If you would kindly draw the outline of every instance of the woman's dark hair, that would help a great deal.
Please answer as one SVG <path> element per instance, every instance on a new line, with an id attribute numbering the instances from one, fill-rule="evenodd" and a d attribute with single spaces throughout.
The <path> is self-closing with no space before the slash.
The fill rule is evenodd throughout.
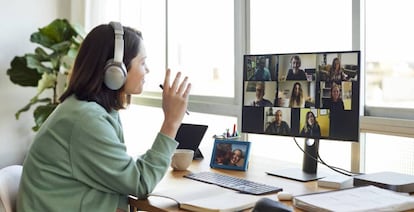
<path id="1" fill-rule="evenodd" d="M 296 103 L 298 105 L 302 105 L 303 101 L 303 90 L 301 84 L 299 82 L 295 82 L 293 86 L 289 103 L 290 108 L 291 107 Z M 299 89 L 299 94 L 297 95 L 295 94 L 295 90 L 298 85 Z"/>
<path id="2" fill-rule="evenodd" d="M 71 95 L 75 95 L 79 100 L 96 102 L 106 109 L 106 111 L 117 110 L 125 108 L 129 100 L 129 95 L 126 95 L 122 87 L 118 90 L 110 90 L 104 83 L 104 68 L 108 60 L 112 59 L 114 56 L 114 39 L 115 41 L 114 29 L 108 24 L 104 24 L 96 27 L 88 34 L 82 43 L 75 61 L 68 87 L 59 99 L 62 102 Z M 142 37 L 142 34 L 138 31 L 128 27 L 124 27 L 124 54 L 123 61 L 127 69 L 129 69 L 131 60 L 139 54 Z"/>
<path id="3" fill-rule="evenodd" d="M 331 69 L 330 67 L 330 71 L 332 74 L 334 70 L 335 72 L 336 68 L 336 62 L 338 61 L 340 65 L 340 61 L 338 57 L 336 57 L 332 60 Z"/>

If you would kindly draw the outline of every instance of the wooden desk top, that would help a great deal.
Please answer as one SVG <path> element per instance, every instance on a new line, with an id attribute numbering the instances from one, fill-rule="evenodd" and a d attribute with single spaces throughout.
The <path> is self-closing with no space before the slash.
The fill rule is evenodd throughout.
<path id="1" fill-rule="evenodd" d="M 184 175 L 191 172 L 211 171 L 251 180 L 256 182 L 263 183 L 280 187 L 286 192 L 292 193 L 294 195 L 306 194 L 315 192 L 331 190 L 329 189 L 318 187 L 316 181 L 306 182 L 306 183 L 268 175 L 264 172 L 272 169 L 283 168 L 289 168 L 286 163 L 276 161 L 261 157 L 251 156 L 249 163 L 248 171 L 242 171 L 219 169 L 214 169 L 210 168 L 210 157 L 207 157 L 202 160 L 198 160 L 194 161 L 187 171 L 174 171 L 170 168 L 162 180 L 157 186 L 155 190 L 156 191 L 160 189 L 167 189 L 173 185 L 176 187 L 177 185 L 182 184 L 183 191 L 184 189 L 192 189 L 184 184 L 190 179 L 183 178 Z M 129 199 L 129 204 L 141 210 L 148 211 L 181 211 L 178 207 L 177 203 L 172 200 L 165 198 L 152 196 L 145 200 L 139 200 L 132 196 Z M 268 197 L 277 201 L 277 194 L 271 194 L 269 195 L 263 195 L 263 197 Z M 292 201 L 282 201 L 287 205 L 292 205 Z M 295 211 L 302 211 L 300 210 L 295 208 Z"/>

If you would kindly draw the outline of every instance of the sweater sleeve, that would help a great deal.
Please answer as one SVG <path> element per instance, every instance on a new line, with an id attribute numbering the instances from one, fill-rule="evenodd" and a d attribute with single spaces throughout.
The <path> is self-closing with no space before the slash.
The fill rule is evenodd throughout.
<path id="1" fill-rule="evenodd" d="M 173 153 L 178 143 L 172 139 L 159 133 L 150 149 L 135 161 L 126 152 L 126 147 L 121 141 L 119 130 L 122 130 L 120 124 L 109 116 L 101 115 L 101 116 L 92 118 L 84 117 L 77 125 L 72 132 L 70 153 L 72 172 L 75 178 L 93 188 L 94 189 L 110 193 L 131 194 L 142 198 L 152 191 L 164 175 L 169 165 Z"/>

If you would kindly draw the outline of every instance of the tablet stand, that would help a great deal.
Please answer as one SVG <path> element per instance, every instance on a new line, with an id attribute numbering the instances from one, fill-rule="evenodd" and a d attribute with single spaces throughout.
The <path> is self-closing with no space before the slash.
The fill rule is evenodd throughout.
<path id="1" fill-rule="evenodd" d="M 193 160 L 200 160 L 204 158 L 204 157 L 199 148 L 197 148 L 197 149 L 194 153 Z"/>

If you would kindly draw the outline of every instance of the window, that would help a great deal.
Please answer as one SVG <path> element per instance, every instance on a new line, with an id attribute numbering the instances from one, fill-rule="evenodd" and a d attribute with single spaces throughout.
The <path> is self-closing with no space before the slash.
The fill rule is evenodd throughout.
<path id="1" fill-rule="evenodd" d="M 179 0 L 177 1 L 168 1 L 168 66 L 174 70 L 179 70 L 185 72 L 190 78 L 193 83 L 192 94 L 197 95 L 209 96 L 234 97 L 234 32 L 234 1 L 210 0 L 197 1 L 191 0 Z"/>
<path id="2" fill-rule="evenodd" d="M 366 149 L 366 172 L 369 173 L 384 171 L 391 171 L 409 174 L 414 175 L 414 139 L 406 137 L 398 136 L 382 135 L 380 134 L 368 133 L 366 137 L 367 137 Z"/>
<path id="3" fill-rule="evenodd" d="M 404 0 L 388 1 L 365 0 L 365 16 L 366 20 L 365 29 L 366 74 L 366 106 L 409 108 L 414 109 L 414 97 L 410 92 L 414 90 L 414 58 L 411 51 L 414 49 L 414 30 L 411 26 L 414 15 L 411 11 L 411 7 L 410 2 Z"/>
<path id="4" fill-rule="evenodd" d="M 414 16 L 410 11 L 410 6 L 407 1 L 402 0 L 390 1 L 383 1 L 365 0 L 361 11 L 364 12 L 365 22 L 364 26 L 366 67 L 366 93 L 365 97 L 366 105 L 365 117 L 363 121 L 363 130 L 367 132 L 365 152 L 365 166 L 367 172 L 375 172 L 388 170 L 410 174 L 414 174 L 414 168 L 412 154 L 414 146 L 413 135 L 414 118 L 413 114 L 414 104 L 414 98 L 411 94 L 414 78 L 414 59 L 411 52 L 414 46 L 414 30 L 410 26 Z"/>

